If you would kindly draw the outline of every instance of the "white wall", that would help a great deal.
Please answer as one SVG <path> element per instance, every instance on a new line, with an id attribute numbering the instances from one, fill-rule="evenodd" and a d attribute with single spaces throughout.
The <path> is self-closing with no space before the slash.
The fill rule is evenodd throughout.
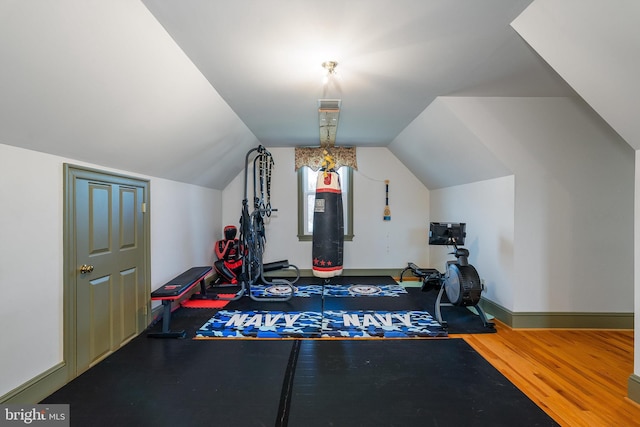
<path id="1" fill-rule="evenodd" d="M 467 237 L 464 247 L 470 251 L 469 261 L 477 270 L 486 287 L 482 296 L 504 307 L 513 307 L 514 288 L 517 284 L 514 279 L 514 176 L 500 178 L 431 191 L 431 205 L 430 210 L 431 222 L 466 222 Z M 444 273 L 446 261 L 455 259 L 450 253 L 452 248 L 444 246 L 430 246 L 431 267 Z"/>
<path id="2" fill-rule="evenodd" d="M 99 169 L 92 165 L 60 157 L 0 144 L 0 283 L 5 303 L 0 313 L 0 323 L 4 325 L 0 358 L 0 396 L 60 363 L 63 356 L 63 162 Z M 150 180 L 151 204 L 151 288 L 155 289 L 171 278 L 194 265 L 209 265 L 212 259 L 213 237 L 219 233 L 221 221 L 220 191 L 119 171 L 113 171 Z"/>
<path id="3" fill-rule="evenodd" d="M 634 208 L 635 212 L 634 219 L 634 247 L 636 250 L 634 258 L 634 307 L 640 308 L 640 151 L 635 151 L 635 187 Z M 634 374 L 640 377 L 640 315 L 635 315 L 634 320 Z"/>
<path id="4" fill-rule="evenodd" d="M 63 258 L 62 254 L 63 196 L 62 186 L 63 182 L 62 159 L 0 144 L 0 283 L 5 304 L 0 312 L 0 321 L 3 325 L 0 373 L 0 396 L 62 361 L 62 338 L 63 322 L 62 311 L 63 297 L 62 292 Z"/>
<path id="5" fill-rule="evenodd" d="M 613 2 L 594 0 L 565 0 L 560 2 L 551 0 L 536 0 L 512 23 L 513 27 L 542 58 L 596 111 L 634 149 L 640 149 L 640 127 L 638 123 L 637 112 L 640 106 L 640 87 L 637 83 L 637 76 L 640 69 L 640 57 L 638 53 L 640 38 L 637 29 L 637 18 L 640 11 L 640 3 L 634 0 L 620 0 Z M 636 309 L 640 308 L 640 280 L 637 273 L 640 264 L 638 228 L 640 224 L 635 218 L 636 235 L 634 248 L 636 253 L 633 263 L 635 273 L 635 298 L 631 297 L 627 289 L 621 290 L 614 277 L 606 283 L 615 283 L 612 293 L 615 301 L 626 297 L 625 311 L 632 300 Z M 636 314 L 635 319 L 635 353 L 634 373 L 640 375 L 640 323 Z M 640 182 L 636 171 L 635 186 L 635 213 L 640 212 Z M 609 251 L 619 253 L 626 259 L 633 250 L 625 243 L 623 248 L 610 247 Z M 640 166 L 636 152 L 635 169 Z M 599 262 L 605 268 L 611 267 Z"/>
<path id="6" fill-rule="evenodd" d="M 357 152 L 358 171 L 354 171 L 354 240 L 344 244 L 344 269 L 389 268 L 401 270 L 410 261 L 420 264 L 428 263 L 428 248 L 427 244 L 429 192 L 387 148 L 364 148 L 358 147 Z M 276 163 L 272 180 L 272 206 L 278 209 L 266 223 L 267 244 L 264 258 L 266 262 L 285 259 L 303 269 L 311 269 L 311 242 L 299 242 L 297 236 L 297 176 L 294 170 L 294 148 L 269 148 Z M 244 172 L 241 172 L 223 192 L 223 223 L 238 225 L 244 194 Z M 392 221 L 382 221 L 385 202 L 385 179 L 390 180 L 390 204 Z M 248 198 L 252 197 L 251 186 Z"/>
<path id="7" fill-rule="evenodd" d="M 215 259 L 214 244 L 221 232 L 222 191 L 161 179 L 151 178 L 151 226 L 152 244 L 151 253 L 152 291 L 192 266 L 212 266 Z"/>
<path id="8" fill-rule="evenodd" d="M 633 312 L 633 246 L 634 154 L 631 148 L 580 100 L 568 98 L 446 98 L 447 105 L 515 175 L 515 216 L 514 249 L 515 283 L 513 305 L 504 307 L 515 312 Z"/>

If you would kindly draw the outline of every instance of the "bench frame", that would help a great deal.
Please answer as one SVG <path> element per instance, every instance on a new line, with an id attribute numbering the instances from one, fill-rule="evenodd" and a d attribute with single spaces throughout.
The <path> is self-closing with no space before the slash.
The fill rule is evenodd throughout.
<path id="1" fill-rule="evenodd" d="M 206 284 L 205 280 L 212 272 L 212 267 L 195 267 L 193 269 L 200 268 L 203 272 L 190 282 L 184 283 L 176 283 L 180 277 L 179 275 L 155 291 L 151 295 L 151 300 L 158 300 L 162 301 L 163 308 L 162 321 L 162 332 L 148 333 L 147 336 L 153 338 L 186 338 L 186 330 L 176 331 L 171 331 L 170 327 L 172 308 L 173 303 L 180 300 L 192 289 L 200 283 L 202 296 L 206 294 Z M 170 294 L 173 289 L 179 289 L 178 293 Z M 191 270 L 186 270 L 183 275 L 189 272 Z"/>

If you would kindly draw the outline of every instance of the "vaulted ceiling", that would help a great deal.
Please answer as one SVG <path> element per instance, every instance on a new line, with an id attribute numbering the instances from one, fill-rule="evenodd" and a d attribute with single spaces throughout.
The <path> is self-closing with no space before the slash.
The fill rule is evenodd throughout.
<path id="1" fill-rule="evenodd" d="M 404 151 L 393 140 L 440 96 L 481 96 L 506 97 L 575 96 L 574 91 L 520 36 L 510 24 L 531 4 L 531 0 L 326 0 L 322 2 L 275 0 L 111 0 L 107 1 L 45 0 L 0 0 L 0 142 L 109 167 L 222 189 L 243 169 L 245 152 L 258 144 L 271 147 L 318 146 L 318 99 L 341 99 L 337 146 L 388 147 L 401 155 Z M 440 113 L 431 118 L 434 137 L 424 143 L 425 149 L 444 140 L 484 156 L 473 136 L 454 124 L 445 138 L 438 138 L 444 120 L 454 119 Z M 456 184 L 436 169 L 432 175 L 420 177 L 429 188 Z M 486 156 L 479 176 L 505 174 L 499 163 Z M 338 76 L 323 84 L 322 61 L 338 61 Z M 420 169 L 419 159 L 399 156 L 412 171 Z"/>

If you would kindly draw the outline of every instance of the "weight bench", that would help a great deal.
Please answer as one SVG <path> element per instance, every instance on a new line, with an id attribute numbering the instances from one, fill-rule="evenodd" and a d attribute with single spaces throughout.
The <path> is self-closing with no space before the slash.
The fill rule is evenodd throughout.
<path id="1" fill-rule="evenodd" d="M 171 331 L 170 326 L 172 307 L 173 302 L 180 300 L 193 288 L 199 283 L 201 287 L 201 294 L 206 294 L 206 289 L 205 278 L 211 273 L 213 268 L 209 266 L 203 267 L 194 267 L 186 271 L 151 293 L 151 300 L 161 300 L 163 305 L 162 326 L 162 332 L 154 333 L 150 333 L 146 336 L 153 338 L 182 338 L 186 337 L 186 331 Z"/>

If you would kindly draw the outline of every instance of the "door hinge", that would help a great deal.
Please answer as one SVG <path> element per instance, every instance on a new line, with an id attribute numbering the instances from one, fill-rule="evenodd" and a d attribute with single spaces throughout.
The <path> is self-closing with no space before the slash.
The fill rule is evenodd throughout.
<path id="1" fill-rule="evenodd" d="M 147 211 L 147 207 L 146 203 L 143 202 L 141 205 L 141 211 L 142 213 L 146 213 Z"/>

